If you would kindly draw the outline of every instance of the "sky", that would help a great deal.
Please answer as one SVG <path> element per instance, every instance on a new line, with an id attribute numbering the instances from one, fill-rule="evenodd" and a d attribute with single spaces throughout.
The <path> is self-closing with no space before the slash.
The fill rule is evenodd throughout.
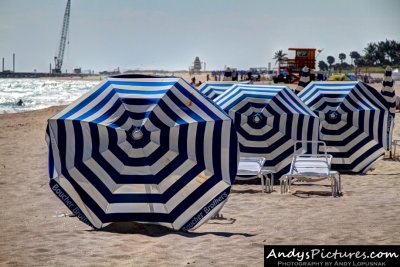
<path id="1" fill-rule="evenodd" d="M 281 50 L 287 53 L 290 47 L 318 48 L 324 50 L 318 55 L 317 60 L 325 60 L 330 55 L 338 59 L 338 54 L 342 52 L 348 56 L 346 62 L 350 62 L 349 53 L 354 50 L 361 53 L 367 43 L 382 41 L 386 39 L 400 41 L 400 0 L 220 0 L 72 0 L 68 40 L 62 69 L 70 71 L 75 67 L 95 71 L 112 70 L 118 67 L 122 70 L 139 69 L 187 70 L 197 56 L 206 63 L 207 70 L 222 69 L 226 66 L 247 69 L 251 67 L 267 67 L 269 62 L 274 66 L 273 56 L 276 51 Z M 58 50 L 64 13 L 67 0 L 0 0 L 0 57 L 5 59 L 5 69 L 12 69 L 12 53 L 16 54 L 16 72 L 30 71 L 48 72 L 50 63 L 54 64 L 54 58 Z"/>

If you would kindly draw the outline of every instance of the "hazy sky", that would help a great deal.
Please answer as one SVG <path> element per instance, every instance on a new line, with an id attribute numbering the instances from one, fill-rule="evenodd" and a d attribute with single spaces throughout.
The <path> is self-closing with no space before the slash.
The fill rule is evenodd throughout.
<path id="1" fill-rule="evenodd" d="M 268 62 L 276 63 L 272 60 L 274 52 L 281 49 L 286 52 L 289 47 L 325 48 L 316 60 L 326 60 L 327 55 L 333 55 L 338 62 L 338 53 L 343 52 L 348 56 L 349 52 L 355 50 L 361 52 L 368 42 L 375 42 L 390 39 L 400 41 L 400 0 L 217 0 L 72 0 L 69 33 L 69 43 L 65 51 L 63 70 L 71 71 L 73 67 L 80 66 L 83 70 L 92 69 L 96 71 L 109 70 L 119 67 L 123 70 L 136 68 L 147 69 L 187 69 L 196 56 L 207 63 L 207 69 L 223 69 L 224 65 L 245 69 L 252 67 L 267 66 Z M 63 17 L 67 0 L 0 0 L 0 58 L 5 57 L 6 69 L 12 69 L 12 53 L 16 53 L 16 71 L 40 71 L 47 72 L 57 52 Z"/>

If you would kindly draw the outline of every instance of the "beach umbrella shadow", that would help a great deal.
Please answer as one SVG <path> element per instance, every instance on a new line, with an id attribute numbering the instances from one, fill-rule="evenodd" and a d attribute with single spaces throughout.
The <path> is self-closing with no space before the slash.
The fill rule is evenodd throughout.
<path id="1" fill-rule="evenodd" d="M 185 237 L 192 238 L 207 235 L 213 235 L 221 237 L 241 236 L 246 237 L 251 237 L 256 235 L 245 233 L 221 232 L 190 232 L 176 231 L 166 227 L 159 225 L 142 224 L 133 222 L 116 222 L 108 225 L 99 230 L 88 230 L 91 231 L 96 231 L 123 234 L 136 234 L 149 236 L 154 237 L 161 237 L 167 235 L 179 235 Z"/>

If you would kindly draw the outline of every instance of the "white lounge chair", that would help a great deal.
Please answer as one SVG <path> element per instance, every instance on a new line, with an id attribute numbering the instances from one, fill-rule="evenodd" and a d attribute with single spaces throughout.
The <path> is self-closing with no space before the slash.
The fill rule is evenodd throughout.
<path id="1" fill-rule="evenodd" d="M 341 180 L 340 173 L 336 171 L 332 171 L 331 168 L 332 155 L 326 153 L 326 144 L 321 141 L 297 141 L 294 145 L 294 152 L 292 161 L 289 173 L 280 178 L 281 193 L 285 193 L 290 189 L 293 179 L 300 181 L 314 182 L 323 180 L 324 179 L 329 179 L 331 182 L 332 196 L 335 197 L 341 195 Z M 316 145 L 323 145 L 324 153 L 320 154 L 302 154 L 296 153 L 297 145 L 302 143 L 303 145 L 307 144 Z"/>
<path id="2" fill-rule="evenodd" d="M 239 163 L 237 175 L 238 175 L 237 180 L 247 180 L 257 178 L 261 179 L 262 188 L 262 192 L 272 192 L 273 190 L 274 172 L 271 170 L 264 167 L 264 164 L 266 160 L 264 157 L 241 157 Z M 272 177 L 268 177 L 268 173 L 270 176 Z M 239 177 L 241 176 L 247 176 L 245 177 Z M 263 181 L 265 177 L 265 182 Z"/>

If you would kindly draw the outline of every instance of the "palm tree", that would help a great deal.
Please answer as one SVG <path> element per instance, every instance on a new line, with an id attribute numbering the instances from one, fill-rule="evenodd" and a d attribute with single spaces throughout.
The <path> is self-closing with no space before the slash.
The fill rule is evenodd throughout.
<path id="1" fill-rule="evenodd" d="M 328 66 L 322 59 L 320 62 L 319 60 L 318 66 L 321 71 L 325 71 L 328 70 Z"/>
<path id="2" fill-rule="evenodd" d="M 374 43 L 368 43 L 366 48 L 364 48 L 365 56 L 364 54 L 365 63 L 366 61 L 367 65 L 371 65 L 375 64 L 377 57 L 376 59 L 377 52 L 378 54 L 378 49 L 376 44 Z"/>
<path id="3" fill-rule="evenodd" d="M 282 63 L 287 60 L 287 55 L 285 52 L 284 54 L 282 50 L 278 50 L 280 51 L 275 52 L 275 54 L 273 58 L 274 59 L 276 60 L 275 64 L 278 63 L 278 74 L 280 74 L 280 69 L 281 63 Z"/>
<path id="4" fill-rule="evenodd" d="M 356 51 L 351 51 L 349 55 L 352 61 L 351 63 L 353 66 L 353 62 L 356 60 L 359 60 L 361 57 L 361 55 Z"/>
<path id="5" fill-rule="evenodd" d="M 328 56 L 327 59 L 328 65 L 329 63 L 329 67 L 331 70 L 332 65 L 335 61 L 335 58 L 332 56 Z"/>
<path id="6" fill-rule="evenodd" d="M 341 62 L 342 65 L 343 63 L 343 62 L 346 58 L 346 54 L 344 53 L 340 53 L 339 56 L 339 58 Z"/>

